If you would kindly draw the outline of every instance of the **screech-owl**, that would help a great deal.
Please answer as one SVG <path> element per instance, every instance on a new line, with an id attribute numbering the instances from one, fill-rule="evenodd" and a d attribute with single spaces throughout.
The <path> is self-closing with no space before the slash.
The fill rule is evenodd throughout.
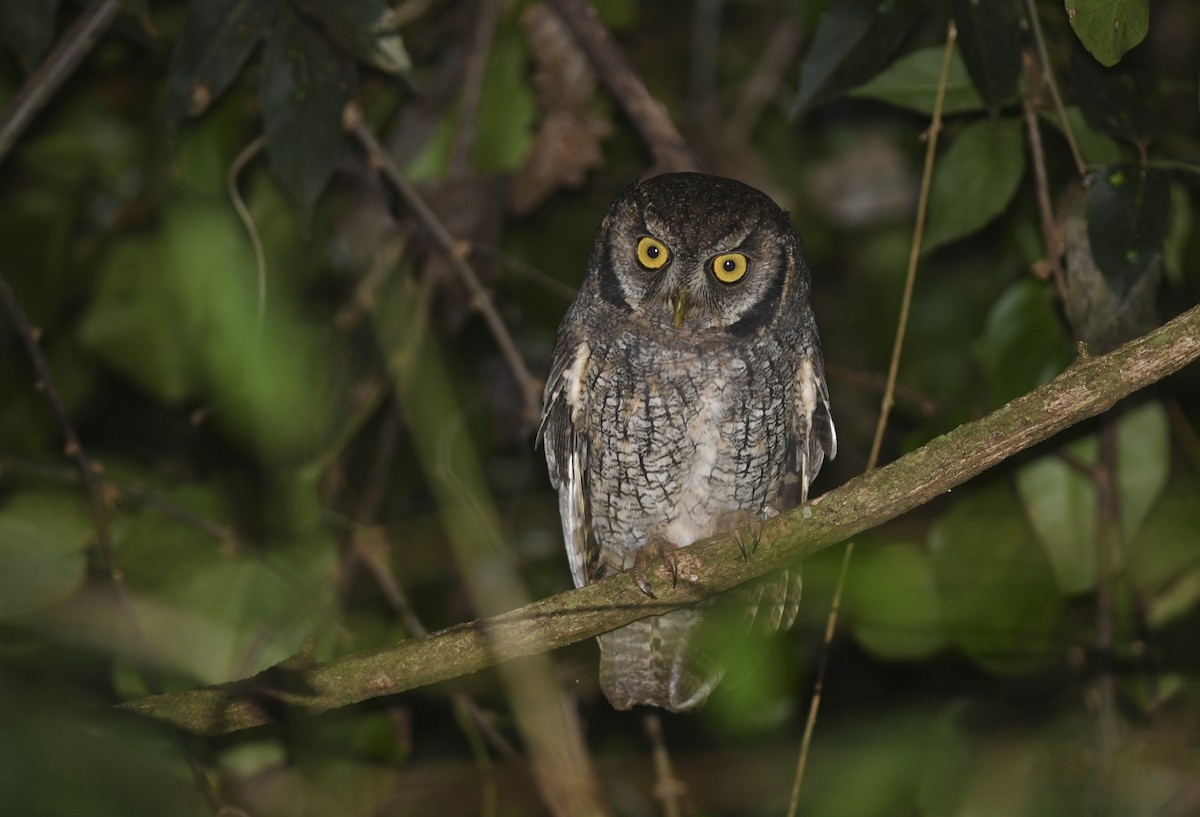
<path id="1" fill-rule="evenodd" d="M 680 172 L 633 182 L 613 203 L 598 232 L 582 287 L 560 327 L 546 388 L 541 432 L 551 479 L 558 491 L 566 548 L 574 582 L 578 587 L 624 569 L 635 568 L 644 576 L 649 561 L 720 532 L 739 529 L 802 501 L 825 458 L 837 453 L 817 328 L 809 300 L 810 276 L 801 241 L 786 212 L 760 191 L 728 178 Z M 617 709 L 645 703 L 681 712 L 703 704 L 725 670 L 696 644 L 704 606 L 644 619 L 600 636 L 602 689 Z M 800 577 L 795 570 L 764 581 L 745 602 L 770 629 L 790 627 L 796 615 Z"/>

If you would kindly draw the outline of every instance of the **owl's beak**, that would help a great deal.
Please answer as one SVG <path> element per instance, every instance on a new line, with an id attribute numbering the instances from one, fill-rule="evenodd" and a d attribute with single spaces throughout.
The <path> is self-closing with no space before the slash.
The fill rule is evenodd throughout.
<path id="1" fill-rule="evenodd" d="M 686 292 L 679 292 L 673 300 L 674 324 L 675 328 L 680 328 L 690 304 L 689 304 Z"/>

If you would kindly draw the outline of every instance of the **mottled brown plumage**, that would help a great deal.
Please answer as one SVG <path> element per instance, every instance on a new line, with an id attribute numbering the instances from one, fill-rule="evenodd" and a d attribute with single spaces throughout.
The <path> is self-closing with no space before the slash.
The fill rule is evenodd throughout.
<path id="1" fill-rule="evenodd" d="M 809 273 L 799 238 L 786 213 L 761 192 L 730 179 L 691 173 L 659 176 L 631 184 L 613 204 L 599 229 L 582 288 L 561 325 L 546 390 L 542 431 L 550 477 L 559 492 L 564 535 L 573 579 L 577 587 L 635 565 L 639 552 L 665 553 L 754 519 L 765 519 L 803 499 L 824 458 L 837 453 L 820 347 L 809 299 Z M 645 619 L 601 636 L 601 687 L 617 709 L 646 703 L 678 711 L 701 705 L 724 671 L 696 642 L 706 615 L 701 607 Z M 792 625 L 799 589 L 798 570 L 761 584 L 748 602 L 771 630 Z"/>

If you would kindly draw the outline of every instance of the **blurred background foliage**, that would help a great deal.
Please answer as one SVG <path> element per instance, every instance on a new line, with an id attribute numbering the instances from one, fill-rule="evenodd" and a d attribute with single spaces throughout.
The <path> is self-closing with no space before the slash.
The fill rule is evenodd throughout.
<path id="1" fill-rule="evenodd" d="M 533 378 L 542 375 L 600 219 L 618 190 L 649 168 L 646 148 L 550 8 L 522 0 L 132 1 L 0 165 L 0 271 L 37 330 L 52 379 L 91 460 L 106 512 L 94 513 L 10 315 L 0 320 L 0 813 L 14 814 L 255 814 L 544 814 L 522 763 L 522 722 L 494 671 L 283 726 L 203 741 L 104 714 L 111 703 L 151 693 L 245 678 L 296 654 L 318 661 L 415 636 L 570 586 L 557 515 L 521 380 L 481 316 L 479 299 L 356 136 L 373 133 L 467 259 Z M 828 490 L 863 470 L 889 359 L 948 21 L 958 24 L 921 260 L 884 461 L 1049 380 L 1073 360 L 1076 340 L 1103 353 L 1200 300 L 1200 237 L 1194 228 L 1200 166 L 1200 7 L 1192 0 L 957 0 L 601 1 L 600 15 L 709 170 L 758 185 L 791 211 L 807 246 L 841 445 L 813 489 Z M 1200 812 L 1200 386 L 1194 367 L 860 540 L 850 572 L 800 813 L 811 815 L 1186 815 Z M 666 719 L 666 736 L 689 814 L 780 814 L 785 808 L 841 549 L 810 559 L 799 625 L 757 655 L 730 643 L 731 676 L 700 713 Z M 658 812 L 650 750 L 637 716 L 611 711 L 596 689 L 596 649 L 590 641 L 551 655 L 555 677 L 579 710 L 604 799 L 620 815 Z M 84 8 L 74 3 L 6 0 L 0 12 L 0 99 L 11 101 Z M 116 565 L 96 547 L 105 525 Z"/>

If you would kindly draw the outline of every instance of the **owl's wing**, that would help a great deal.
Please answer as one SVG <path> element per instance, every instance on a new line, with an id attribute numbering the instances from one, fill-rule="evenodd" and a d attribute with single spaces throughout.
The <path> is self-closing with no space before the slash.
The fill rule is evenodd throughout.
<path id="1" fill-rule="evenodd" d="M 587 413 L 585 382 L 591 349 L 585 340 L 574 345 L 564 344 L 560 340 L 545 391 L 543 413 L 539 435 L 545 450 L 550 480 L 558 491 L 565 544 L 573 580 L 577 588 L 587 584 L 594 576 L 598 549 L 592 532 L 588 468 L 589 442 L 585 424 Z"/>
<path id="2" fill-rule="evenodd" d="M 819 471 L 826 457 L 833 459 L 837 452 L 836 432 L 831 417 L 828 391 L 821 365 L 808 356 L 804 356 L 796 370 L 794 377 L 792 416 L 792 455 L 790 459 L 790 479 L 786 479 L 781 498 L 782 509 L 806 500 L 809 486 Z"/>

